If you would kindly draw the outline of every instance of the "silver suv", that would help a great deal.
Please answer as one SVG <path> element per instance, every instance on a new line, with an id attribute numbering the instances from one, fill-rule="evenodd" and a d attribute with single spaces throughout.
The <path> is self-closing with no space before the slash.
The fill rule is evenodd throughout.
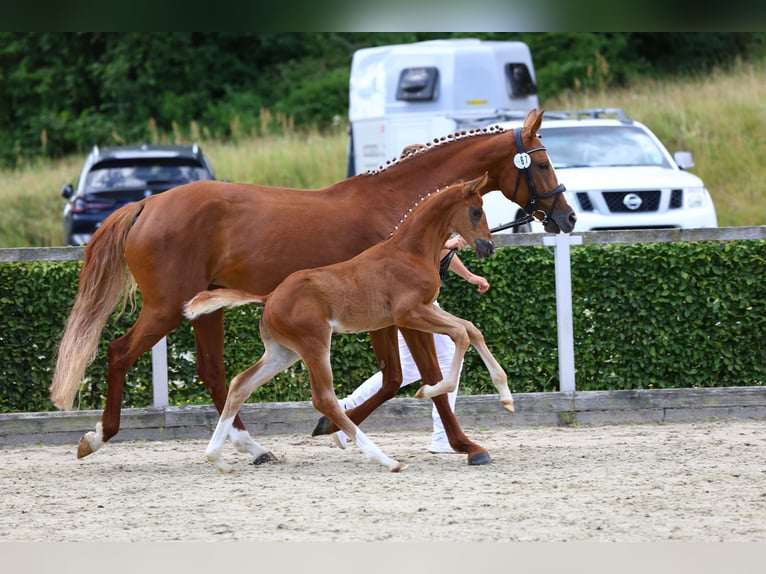
<path id="1" fill-rule="evenodd" d="M 576 111 L 546 112 L 540 132 L 560 182 L 567 187 L 567 200 L 577 213 L 576 231 L 629 229 L 717 227 L 717 217 L 712 198 L 700 178 L 686 171 L 694 165 L 691 152 L 676 152 L 673 156 L 647 126 L 630 118 L 619 108 Z M 501 127 L 518 127 L 518 122 L 502 122 Z"/>

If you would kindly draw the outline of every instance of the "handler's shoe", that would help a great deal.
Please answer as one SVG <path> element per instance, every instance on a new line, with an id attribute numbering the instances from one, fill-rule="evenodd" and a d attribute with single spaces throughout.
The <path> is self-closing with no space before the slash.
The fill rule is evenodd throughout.
<path id="1" fill-rule="evenodd" d="M 442 443 L 438 442 L 433 442 L 428 446 L 428 451 L 431 453 L 438 454 L 443 453 L 454 454 L 458 453 L 447 442 Z"/>
<path id="2" fill-rule="evenodd" d="M 343 431 L 338 431 L 333 433 L 332 437 L 336 445 L 341 449 L 345 450 L 347 447 L 347 437 Z"/>
<path id="3" fill-rule="evenodd" d="M 442 431 L 443 432 L 434 432 L 432 435 L 432 439 L 431 443 L 428 448 L 428 451 L 432 453 L 457 453 L 451 446 L 446 436 L 446 433 Z"/>

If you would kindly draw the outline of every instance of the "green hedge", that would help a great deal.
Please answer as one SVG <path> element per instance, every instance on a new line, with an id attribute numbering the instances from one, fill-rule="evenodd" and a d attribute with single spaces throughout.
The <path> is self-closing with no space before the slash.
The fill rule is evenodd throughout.
<path id="1" fill-rule="evenodd" d="M 763 385 L 766 375 L 766 242 L 762 241 L 582 246 L 571 252 L 576 375 L 577 390 Z M 472 270 L 487 277 L 493 287 L 483 295 L 454 275 L 447 278 L 439 299 L 443 308 L 475 322 L 485 335 L 488 345 L 506 370 L 513 392 L 558 391 L 558 370 L 554 272 L 552 247 L 501 248 L 492 260 L 475 260 L 469 250 L 460 255 Z M 48 393 L 57 344 L 76 289 L 79 262 L 0 264 L 0 345 L 2 349 L 0 396 L 0 412 L 53 410 Z M 167 337 L 171 405 L 209 404 L 209 397 L 195 373 L 193 333 L 187 322 Z M 346 395 L 376 369 L 367 334 L 336 336 L 332 346 L 337 395 Z M 262 353 L 257 326 L 258 308 L 250 307 L 226 311 L 226 361 L 229 377 L 250 365 Z M 102 409 L 105 394 L 106 342 L 126 331 L 135 319 L 135 312 L 107 325 L 97 360 L 90 366 L 77 403 L 82 409 Z M 301 362 L 255 393 L 253 401 L 311 400 L 306 372 Z M 150 406 L 152 402 L 151 353 L 146 353 L 129 373 L 123 401 L 126 407 Z M 478 355 L 471 349 L 466 356 L 460 394 L 491 394 L 495 392 Z M 414 384 L 403 392 L 410 394 L 418 387 Z"/>

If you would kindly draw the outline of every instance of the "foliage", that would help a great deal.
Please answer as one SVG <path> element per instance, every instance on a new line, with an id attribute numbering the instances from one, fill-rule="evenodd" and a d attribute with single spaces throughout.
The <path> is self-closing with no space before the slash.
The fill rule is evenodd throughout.
<path id="1" fill-rule="evenodd" d="M 293 119 L 299 128 L 330 126 L 336 117 L 345 118 L 348 104 L 348 77 L 352 53 L 360 47 L 465 35 L 494 40 L 524 40 L 529 44 L 536 65 L 541 101 L 563 91 L 605 88 L 624 85 L 631 76 L 699 72 L 763 49 L 763 33 L 470 33 L 214 33 L 210 32 L 118 33 L 0 32 L 0 128 L 4 135 L 0 143 L 0 166 L 14 166 L 36 157 L 54 157 L 83 152 L 94 145 L 149 142 L 157 130 L 175 133 L 187 139 L 194 138 L 193 125 L 209 137 L 230 138 L 241 128 L 257 129 L 261 108 L 273 109 Z"/>
<path id="2" fill-rule="evenodd" d="M 766 286 L 762 280 L 766 266 L 766 241 L 743 241 L 595 246 L 578 247 L 572 251 L 573 298 L 576 380 L 578 390 L 763 385 L 766 377 Z M 552 247 L 501 248 L 492 259 L 476 260 L 469 250 L 460 255 L 472 270 L 487 277 L 493 287 L 483 295 L 453 275 L 445 281 L 439 300 L 443 308 L 471 320 L 484 332 L 488 345 L 507 372 L 513 392 L 558 391 L 558 365 Z M 79 263 L 34 262 L 0 265 L 0 377 L 0 412 L 53 410 L 48 395 L 58 341 L 74 296 Z M 209 404 L 209 396 L 195 374 L 193 333 L 187 322 L 167 336 L 171 405 Z M 247 368 L 263 353 L 258 332 L 259 308 L 247 307 L 226 311 L 225 363 L 230 376 Z M 376 370 L 367 334 L 336 336 L 332 356 L 336 393 L 343 397 Z M 76 404 L 83 409 L 102 409 L 106 388 L 106 342 L 125 332 L 136 318 L 135 312 L 106 325 L 97 359 L 89 368 Z M 310 401 L 307 373 L 300 362 L 254 393 L 251 401 Z M 151 355 L 147 352 L 129 372 L 123 396 L 124 407 L 148 406 L 152 403 Z M 460 394 L 495 394 L 480 357 L 471 349 L 466 355 Z"/>

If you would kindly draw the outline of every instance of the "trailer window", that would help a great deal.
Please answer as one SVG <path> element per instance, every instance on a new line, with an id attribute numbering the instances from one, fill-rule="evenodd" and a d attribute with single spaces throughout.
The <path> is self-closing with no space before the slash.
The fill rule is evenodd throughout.
<path id="1" fill-rule="evenodd" d="M 508 90 L 510 97 L 522 97 L 535 94 L 537 93 L 537 89 L 527 65 L 523 63 L 510 63 L 505 66 Z"/>
<path id="2" fill-rule="evenodd" d="M 406 68 L 401 71 L 397 89 L 396 99 L 404 101 L 431 101 L 436 100 L 438 79 L 438 68 L 430 66 L 428 67 L 422 67 Z"/>

